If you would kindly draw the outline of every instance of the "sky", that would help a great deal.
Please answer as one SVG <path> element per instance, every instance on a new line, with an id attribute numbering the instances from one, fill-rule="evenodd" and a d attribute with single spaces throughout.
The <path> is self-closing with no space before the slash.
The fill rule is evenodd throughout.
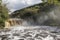
<path id="1" fill-rule="evenodd" d="M 12 12 L 16 10 L 22 9 L 23 8 L 29 6 L 43 2 L 40 0 L 3 0 L 3 3 L 7 3 L 7 5 L 8 9 Z"/>

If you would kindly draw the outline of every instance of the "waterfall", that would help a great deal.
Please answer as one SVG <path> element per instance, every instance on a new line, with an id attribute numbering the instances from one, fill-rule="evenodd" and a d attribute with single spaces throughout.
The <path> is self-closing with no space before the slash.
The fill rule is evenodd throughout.
<path id="1" fill-rule="evenodd" d="M 5 29 L 0 30 L 0 40 L 60 40 L 60 28 L 57 26 L 46 26 L 53 21 L 57 23 L 58 25 L 60 22 L 60 17 L 59 19 L 60 15 L 60 10 L 59 12 L 60 8 L 59 10 L 60 7 L 57 8 L 56 6 L 55 8 L 48 12 L 41 12 L 41 15 L 38 15 L 26 17 L 22 19 L 16 19 L 18 18 L 12 19 L 11 19 L 7 21 L 6 22 L 7 27 L 5 27 Z M 28 16 L 28 15 L 27 14 L 27 16 Z M 9 26 L 10 26 L 10 27 L 9 28 Z"/>

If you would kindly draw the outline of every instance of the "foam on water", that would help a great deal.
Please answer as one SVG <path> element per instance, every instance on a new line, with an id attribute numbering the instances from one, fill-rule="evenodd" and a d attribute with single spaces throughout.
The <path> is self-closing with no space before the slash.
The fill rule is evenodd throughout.
<path id="1" fill-rule="evenodd" d="M 60 40 L 60 33 L 59 35 L 60 32 L 55 31 L 58 30 L 57 27 L 44 26 L 15 26 L 17 27 L 12 27 L 8 29 L 0 30 L 0 40 Z M 48 29 L 49 29 L 49 30 L 48 31 Z M 6 30 L 7 30 L 7 31 L 6 32 Z"/>

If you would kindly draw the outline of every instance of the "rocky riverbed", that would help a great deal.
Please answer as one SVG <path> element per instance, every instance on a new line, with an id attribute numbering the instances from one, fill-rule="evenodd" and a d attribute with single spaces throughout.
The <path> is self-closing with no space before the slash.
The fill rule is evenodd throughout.
<path id="1" fill-rule="evenodd" d="M 55 28 L 46 26 L 44 27 L 45 26 L 38 27 L 40 26 L 32 27 L 34 26 L 30 27 L 26 27 L 23 26 L 19 27 L 14 27 L 3 29 L 0 30 L 0 40 L 60 40 L 60 29 L 56 29 L 58 28 L 54 27 Z"/>

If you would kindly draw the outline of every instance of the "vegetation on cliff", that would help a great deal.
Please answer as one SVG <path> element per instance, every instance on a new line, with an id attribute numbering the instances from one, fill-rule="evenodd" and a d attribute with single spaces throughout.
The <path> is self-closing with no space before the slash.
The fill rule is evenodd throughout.
<path id="1" fill-rule="evenodd" d="M 0 28 L 3 28 L 5 26 L 5 22 L 8 18 L 8 10 L 6 6 L 6 4 L 2 4 L 2 0 L 0 0 Z"/>

